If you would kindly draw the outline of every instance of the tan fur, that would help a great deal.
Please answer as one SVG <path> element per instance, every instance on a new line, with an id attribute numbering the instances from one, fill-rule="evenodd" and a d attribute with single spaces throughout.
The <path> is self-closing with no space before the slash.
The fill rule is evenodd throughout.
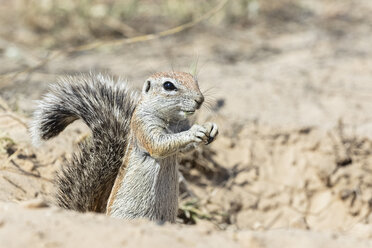
<path id="1" fill-rule="evenodd" d="M 132 120 L 131 125 L 132 131 L 135 135 L 136 138 L 139 142 L 146 150 L 150 155 L 153 154 L 153 150 L 152 150 L 150 142 L 148 141 L 149 137 L 146 137 L 144 132 L 141 132 L 142 127 L 141 129 L 142 122 L 141 124 L 140 120 Z M 134 114 L 135 116 L 135 113 Z"/>
<path id="2" fill-rule="evenodd" d="M 154 74 L 149 78 L 174 78 L 179 82 L 184 85 L 191 90 L 198 91 L 199 91 L 199 87 L 197 81 L 195 77 L 189 73 L 183 72 L 159 72 Z"/>
<path id="3" fill-rule="evenodd" d="M 106 214 L 109 215 L 110 215 L 111 211 L 111 208 L 113 203 L 121 186 L 122 185 L 126 170 L 128 163 L 128 157 L 127 155 L 124 159 L 122 166 L 119 168 L 119 172 L 118 175 L 115 180 L 114 185 L 111 191 L 108 201 L 106 210 Z M 131 148 L 129 143 L 128 151 L 126 152 L 130 153 L 131 152 Z"/>

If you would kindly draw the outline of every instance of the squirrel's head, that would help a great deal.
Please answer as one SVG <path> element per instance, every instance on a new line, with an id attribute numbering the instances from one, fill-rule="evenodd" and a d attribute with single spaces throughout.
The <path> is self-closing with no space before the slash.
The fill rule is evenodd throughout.
<path id="1" fill-rule="evenodd" d="M 184 119 L 193 114 L 202 104 L 204 100 L 204 97 L 199 88 L 197 80 L 193 75 L 183 72 L 162 72 L 160 73 L 156 73 L 147 79 L 143 87 L 142 94 L 142 98 L 147 108 L 150 107 L 160 118 L 175 119 Z"/>

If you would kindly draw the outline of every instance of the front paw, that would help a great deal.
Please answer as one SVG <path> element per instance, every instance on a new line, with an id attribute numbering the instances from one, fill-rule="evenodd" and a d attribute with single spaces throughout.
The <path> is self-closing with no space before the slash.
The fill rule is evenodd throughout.
<path id="1" fill-rule="evenodd" d="M 190 128 L 189 132 L 190 136 L 192 142 L 200 143 L 204 142 L 205 143 L 207 142 L 209 137 L 208 134 L 209 134 L 207 129 L 203 126 L 195 124 Z"/>
<path id="2" fill-rule="evenodd" d="M 208 122 L 203 125 L 203 126 L 207 131 L 206 135 L 207 137 L 205 144 L 207 145 L 214 141 L 218 134 L 218 126 L 214 123 Z"/>

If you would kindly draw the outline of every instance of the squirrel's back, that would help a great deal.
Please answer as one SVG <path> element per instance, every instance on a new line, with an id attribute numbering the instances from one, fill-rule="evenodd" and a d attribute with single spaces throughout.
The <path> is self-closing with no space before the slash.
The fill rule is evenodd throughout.
<path id="1" fill-rule="evenodd" d="M 40 140 L 47 140 L 57 135 L 75 120 L 82 119 L 92 131 L 92 137 L 83 142 L 69 163 L 64 165 L 56 177 L 56 184 L 57 190 L 56 194 L 57 204 L 62 207 L 82 212 L 89 211 L 104 212 L 109 195 L 123 158 L 128 142 L 129 127 L 132 114 L 139 100 L 139 95 L 122 82 L 115 82 L 112 78 L 99 74 L 85 74 L 79 76 L 62 78 L 58 83 L 52 86 L 50 90 L 39 103 L 38 107 L 34 114 L 30 129 L 33 141 L 36 145 Z"/>

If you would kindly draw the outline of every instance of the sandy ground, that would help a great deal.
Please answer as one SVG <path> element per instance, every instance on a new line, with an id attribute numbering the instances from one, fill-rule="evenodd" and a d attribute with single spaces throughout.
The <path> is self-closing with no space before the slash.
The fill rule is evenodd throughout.
<path id="1" fill-rule="evenodd" d="M 323 248 L 343 247 L 347 248 L 355 247 L 366 248 L 371 246 L 372 242 L 359 240 L 352 237 L 342 236 L 333 234 L 295 230 L 272 230 L 265 232 L 243 231 L 236 232 L 228 231 L 212 231 L 202 227 L 189 227 L 169 225 L 160 226 L 144 221 L 125 222 L 91 214 L 82 215 L 57 209 L 37 210 L 32 210 L 11 204 L 1 204 L 0 224 L 2 228 L 0 236 L 3 247 L 75 247 L 78 243 L 79 247 L 162 247 L 172 245 L 172 247 L 249 247 L 257 248 L 262 247 L 278 248 L 283 247 L 318 247 Z"/>
<path id="2" fill-rule="evenodd" d="M 372 112 L 372 90 L 371 1 L 365 0 L 357 3 L 353 1 L 306 1 L 293 13 L 289 10 L 284 15 L 287 19 L 275 19 L 275 10 L 264 20 L 258 20 L 253 26 L 228 30 L 222 28 L 206 29 L 200 27 L 176 36 L 108 51 L 91 52 L 57 59 L 42 69 L 13 81 L 1 81 L 0 86 L 1 106 L 0 113 L 0 243 L 7 247 L 24 247 L 27 243 L 34 247 L 70 247 L 77 243 L 82 247 L 100 247 L 104 244 L 110 247 L 140 247 L 169 244 L 181 247 L 248 247 L 372 247 Z M 180 205 L 185 216 L 180 221 L 196 222 L 196 226 L 183 224 L 159 226 L 145 221 L 125 222 L 108 218 L 102 215 L 72 213 L 51 207 L 41 208 L 33 205 L 32 199 L 51 201 L 53 174 L 73 152 L 77 142 L 89 132 L 83 124 L 75 123 L 65 130 L 63 134 L 38 148 L 31 147 L 26 126 L 35 105 L 33 101 L 41 96 L 58 75 L 97 70 L 126 78 L 136 87 L 140 87 L 145 78 L 154 71 L 171 70 L 186 70 L 199 57 L 199 82 L 209 102 L 209 108 L 203 108 L 197 118 L 197 122 L 212 121 L 217 122 L 221 131 L 219 139 L 211 145 L 182 159 L 182 170 L 195 197 L 180 198 Z M 2 53 L 0 59 L 4 73 L 26 63 L 27 54 L 20 52 L 15 58 Z M 298 12 L 308 18 L 296 19 Z M 5 42 L 0 49 L 5 52 L 8 46 Z"/>

